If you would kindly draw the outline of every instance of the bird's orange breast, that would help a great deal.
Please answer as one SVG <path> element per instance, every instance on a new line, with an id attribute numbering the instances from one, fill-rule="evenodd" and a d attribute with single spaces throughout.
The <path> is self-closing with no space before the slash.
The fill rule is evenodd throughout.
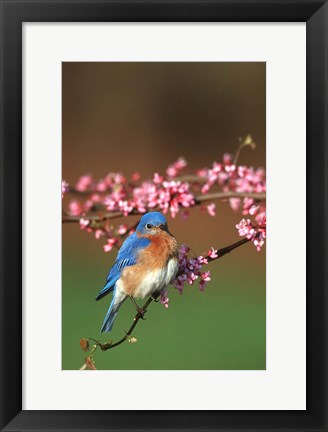
<path id="1" fill-rule="evenodd" d="M 150 239 L 151 241 L 150 245 L 146 248 L 140 251 L 139 256 L 140 262 L 143 262 L 152 269 L 163 268 L 167 263 L 169 259 L 178 255 L 178 247 L 176 239 L 165 231 L 162 231 L 157 234 L 146 236 L 145 237 Z"/>
<path id="2" fill-rule="evenodd" d="M 136 291 L 141 284 L 146 275 L 152 272 L 165 268 L 172 257 L 178 259 L 178 247 L 176 239 L 165 231 L 162 231 L 154 235 L 144 236 L 152 241 L 145 249 L 140 250 L 138 257 L 138 261 L 136 265 L 127 267 L 122 271 L 121 280 L 124 286 L 124 289 L 127 295 L 134 295 Z"/>

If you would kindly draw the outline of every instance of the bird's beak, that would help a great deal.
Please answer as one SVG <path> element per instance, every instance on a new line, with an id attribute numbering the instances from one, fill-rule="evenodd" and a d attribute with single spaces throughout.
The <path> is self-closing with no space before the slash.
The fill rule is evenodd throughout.
<path id="1" fill-rule="evenodd" d="M 157 227 L 160 229 L 164 231 L 169 232 L 168 229 L 167 225 L 165 224 L 161 224 Z"/>

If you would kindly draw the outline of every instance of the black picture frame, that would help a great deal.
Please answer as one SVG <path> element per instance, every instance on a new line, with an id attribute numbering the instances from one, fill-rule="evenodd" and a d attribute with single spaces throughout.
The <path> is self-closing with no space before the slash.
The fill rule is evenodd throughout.
<path id="1" fill-rule="evenodd" d="M 328 7 L 326 0 L 255 0 L 169 1 L 49 0 L 38 1 L 28 0 L 1 0 L 1 173 L 1 296 L 0 300 L 1 338 L 0 375 L 1 397 L 0 428 L 5 431 L 42 430 L 56 431 L 87 430 L 117 431 L 152 430 L 157 431 L 204 430 L 319 431 L 328 431 L 327 366 L 328 341 L 327 322 L 328 311 L 327 298 L 327 148 Z M 307 411 L 74 411 L 22 411 L 22 207 L 22 22 L 114 22 L 137 21 L 146 22 L 306 22 L 307 40 L 306 80 L 307 114 L 306 134 L 307 144 L 307 185 L 306 189 L 307 209 L 307 335 Z"/>

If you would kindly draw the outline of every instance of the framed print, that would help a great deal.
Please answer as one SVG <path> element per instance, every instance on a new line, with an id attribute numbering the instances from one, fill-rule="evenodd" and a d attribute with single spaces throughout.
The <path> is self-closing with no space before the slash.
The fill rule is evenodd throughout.
<path id="1" fill-rule="evenodd" d="M 92 369 L 115 370 L 266 370 L 265 312 L 265 187 L 265 85 L 266 66 L 264 62 L 62 62 L 62 150 L 64 189 L 63 206 L 62 363 L 62 370 L 77 370 L 80 366 L 87 367 L 84 358 Z M 168 223 L 169 234 L 162 238 L 175 242 L 173 233 L 182 229 L 191 230 L 178 239 L 176 250 L 179 268 L 174 290 L 161 289 L 157 304 L 149 303 L 149 313 L 141 309 L 141 300 L 149 301 L 140 291 L 128 303 L 125 295 L 116 294 L 111 307 L 118 312 L 107 314 L 111 282 L 98 297 L 99 302 L 90 301 L 89 272 L 85 272 L 82 280 L 76 284 L 81 304 L 85 301 L 86 309 L 76 307 L 76 291 L 72 289 L 72 280 L 80 278 L 80 265 L 70 263 L 79 256 L 85 267 L 97 268 L 103 258 L 105 270 L 117 254 L 118 260 L 131 259 L 130 255 L 125 256 L 125 248 L 134 237 L 149 238 L 152 227 L 142 234 L 136 225 L 141 216 L 159 218 Z M 231 241 L 232 251 L 244 245 L 249 238 L 245 215 L 248 208 L 260 222 L 259 232 L 254 234 L 253 249 L 236 254 L 234 263 L 244 275 L 242 284 L 232 280 L 231 270 L 227 272 L 227 281 L 214 281 L 215 273 L 210 269 L 223 254 L 215 245 L 207 246 L 216 236 L 224 249 Z M 220 144 L 229 139 L 220 134 L 220 117 L 232 121 L 225 131 L 244 127 L 236 125 L 237 118 L 246 121 L 253 132 L 230 146 Z M 193 305 L 203 301 L 198 307 L 198 314 L 185 328 L 183 351 L 180 337 L 175 337 L 183 315 L 186 321 L 196 312 Z M 104 163 L 105 178 L 97 180 L 90 174 L 79 174 L 79 162 L 92 172 L 101 172 L 100 163 Z M 216 218 L 217 211 L 224 217 L 224 208 L 217 207 L 225 195 L 228 199 L 227 221 L 219 224 Z M 103 157 L 112 140 L 121 142 L 127 157 L 123 156 L 121 146 L 110 146 L 110 162 Z M 142 339 L 157 340 L 161 341 L 133 357 L 133 352 L 146 348 Z M 253 282 L 246 288 L 247 273 L 254 262 L 257 273 L 253 275 Z M 84 257 L 79 254 L 88 239 L 97 247 L 92 253 L 87 246 Z M 189 312 L 183 301 L 179 310 L 178 303 L 187 291 L 191 303 Z M 258 168 L 238 164 L 251 158 L 257 159 Z M 222 233 L 221 224 L 228 225 L 233 217 L 232 233 Z M 81 351 L 74 349 L 80 339 L 91 348 Z M 222 159 L 206 170 L 209 157 L 215 160 L 220 152 Z M 91 323 L 90 315 L 99 315 L 93 326 L 86 327 L 85 318 Z M 77 101 L 83 92 L 85 99 L 85 113 Z M 152 312 L 161 320 L 149 326 Z M 201 344 L 198 357 L 194 352 L 195 339 Z M 199 222 L 208 226 L 199 237 Z M 253 98 L 254 109 L 249 112 L 247 101 Z M 207 291 L 211 278 L 212 284 L 222 288 Z M 134 347 L 116 345 L 122 339 Z M 121 172 L 107 171 L 109 167 L 120 167 Z M 251 307 L 247 307 L 249 295 L 255 299 Z M 90 154 L 89 138 L 92 134 L 94 143 Z M 97 336 L 80 338 L 83 327 L 86 334 Z M 133 332 L 126 329 L 128 339 L 123 331 L 126 326 L 133 326 Z M 71 163 L 72 158 L 76 169 L 75 181 Z M 200 254 L 203 250 L 209 251 L 206 257 Z M 85 116 L 90 120 L 86 124 L 82 120 Z M 102 221 L 102 212 L 109 213 Z M 151 169 L 150 179 L 144 178 Z M 240 287 L 241 292 L 233 289 L 235 285 Z M 168 330 L 159 331 L 163 324 Z M 207 335 L 203 341 L 205 327 Z"/>
<path id="2" fill-rule="evenodd" d="M 326 397 L 327 393 L 326 205 L 327 187 L 327 1 L 245 2 L 81 2 L 15 2 L 1 1 L 2 46 L 1 75 L 1 191 L 1 337 L 1 430 L 294 430 L 327 431 Z"/>

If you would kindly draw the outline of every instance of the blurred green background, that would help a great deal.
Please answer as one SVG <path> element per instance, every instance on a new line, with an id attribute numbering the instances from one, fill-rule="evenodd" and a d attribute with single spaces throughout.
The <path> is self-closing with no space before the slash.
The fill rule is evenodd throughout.
<path id="1" fill-rule="evenodd" d="M 73 185 L 81 174 L 90 173 L 96 178 L 102 178 L 111 170 L 130 175 L 137 170 L 145 180 L 155 172 L 164 173 L 167 166 L 181 155 L 188 159 L 190 171 L 201 168 L 221 159 L 224 152 L 235 153 L 239 138 L 251 134 L 257 145 L 256 150 L 244 149 L 238 161 L 242 164 L 265 167 L 266 72 L 264 63 L 77 63 L 65 62 L 62 66 L 62 132 L 63 178 Z M 159 303 L 151 305 L 144 321 L 139 322 L 133 334 L 139 341 L 134 344 L 126 343 L 112 350 L 95 353 L 96 369 L 266 369 L 266 329 L 265 246 L 259 254 L 253 245 L 246 244 L 221 259 L 210 264 L 212 279 L 202 294 L 196 285 L 187 287 L 181 297 L 173 287 L 169 288 L 170 306 L 167 310 Z M 99 302 L 93 300 L 104 284 L 107 273 L 115 258 L 116 251 L 107 254 L 102 251 L 102 240 L 95 240 L 93 235 L 82 232 L 77 224 L 64 224 L 62 234 L 63 253 L 62 260 L 62 369 L 77 369 L 82 365 L 86 355 L 78 345 L 82 337 L 92 337 L 104 342 L 109 339 L 117 340 L 130 325 L 135 312 L 132 303 L 128 301 L 123 305 L 110 335 L 100 335 L 99 331 L 111 299 L 109 295 Z M 240 214 L 233 212 L 227 203 L 217 201 L 217 216 L 213 218 L 194 208 L 188 221 L 182 222 L 179 215 L 174 219 L 168 216 L 169 227 L 180 243 L 187 243 L 197 255 L 207 251 L 210 246 L 220 248 L 239 240 L 235 224 L 242 218 Z M 64 198 L 64 207 L 70 198 Z"/>

